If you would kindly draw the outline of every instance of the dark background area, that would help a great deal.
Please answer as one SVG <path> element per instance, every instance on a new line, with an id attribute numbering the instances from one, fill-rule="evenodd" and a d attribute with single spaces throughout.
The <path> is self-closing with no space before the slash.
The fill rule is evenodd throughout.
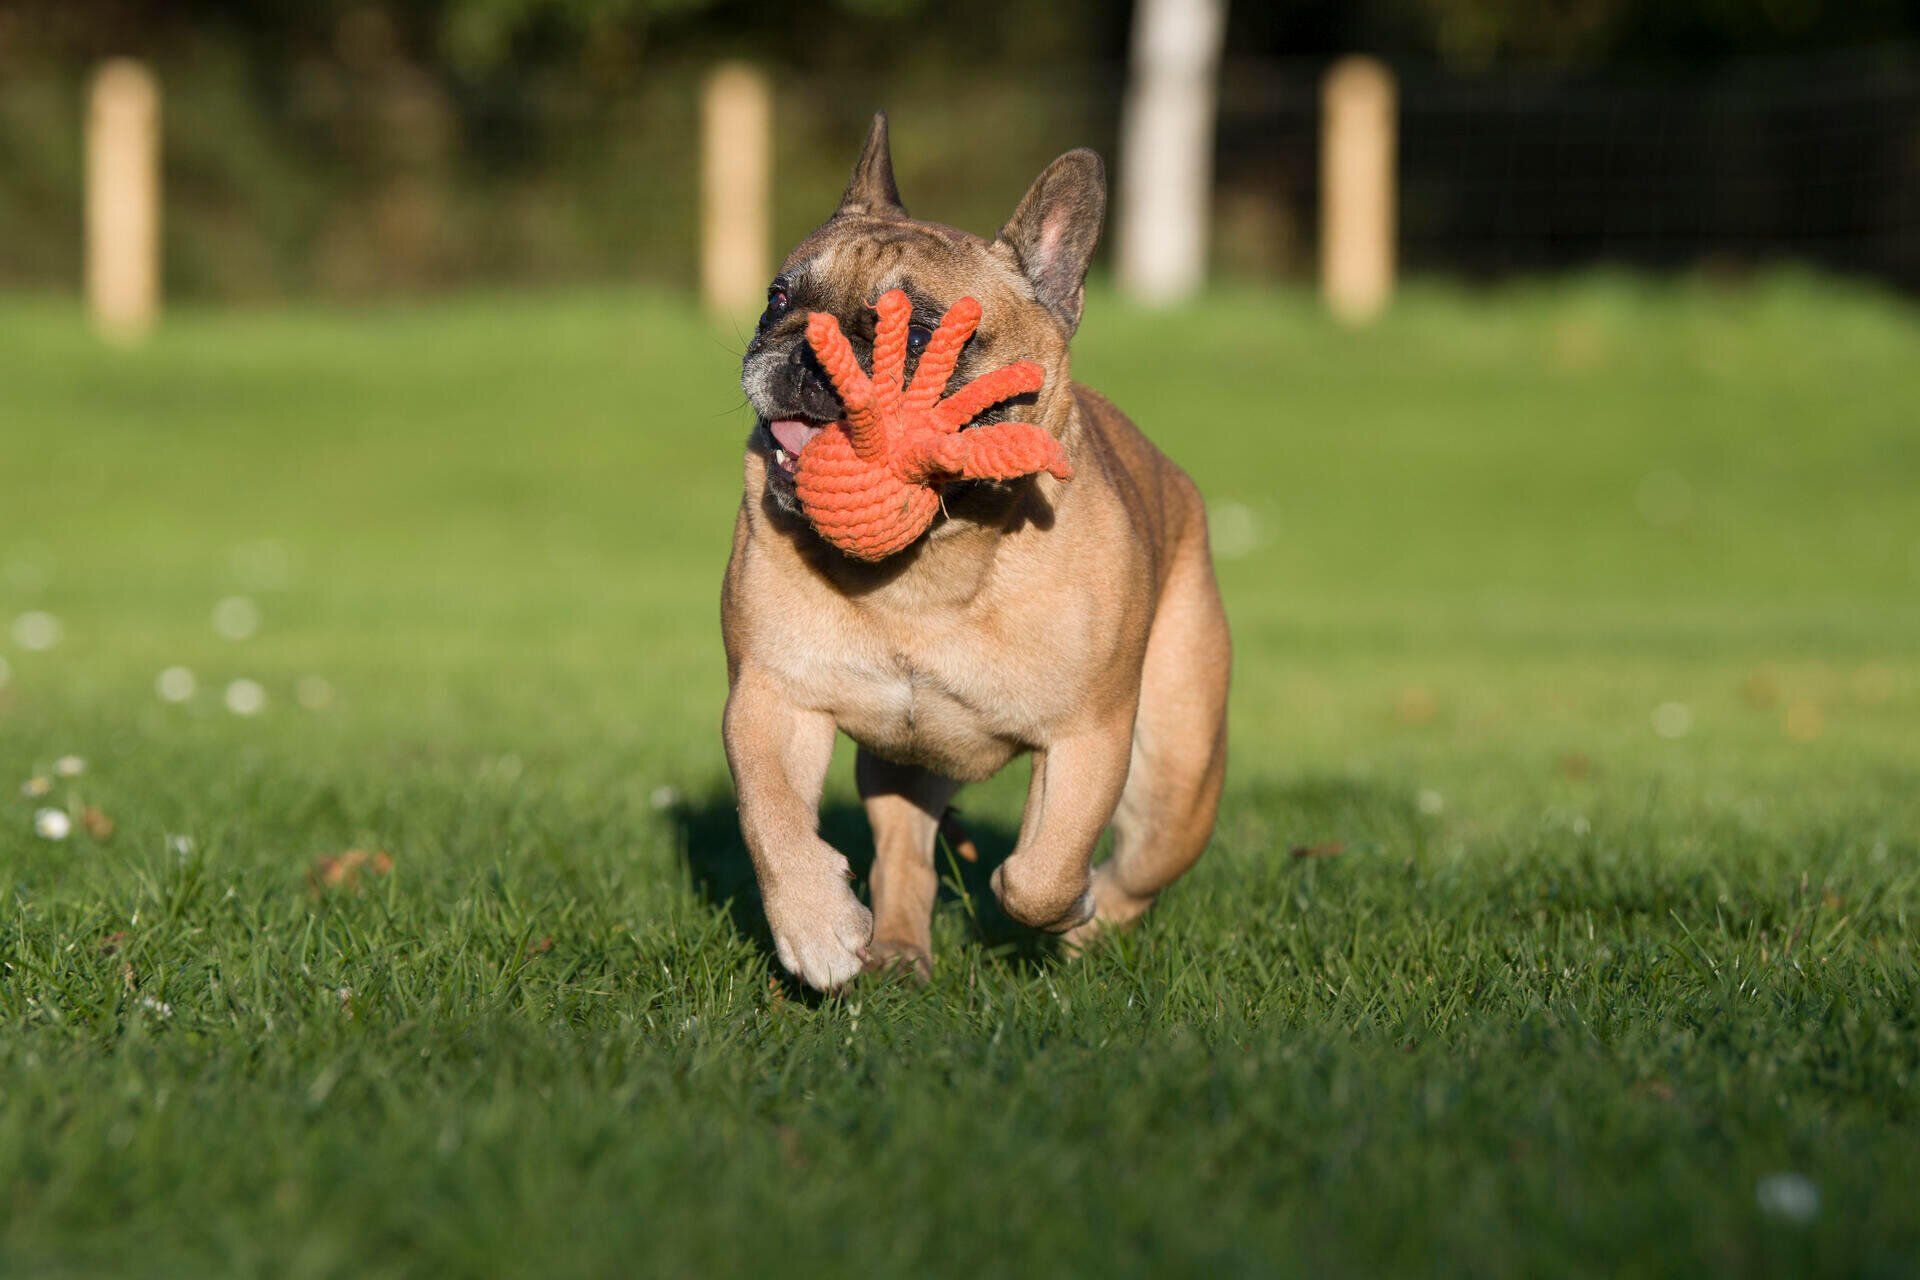
<path id="1" fill-rule="evenodd" d="M 1062 148 L 1089 143 L 1114 156 L 1131 10 L 1116 4 L 841 0 L 779 5 L 670 0 L 447 0 L 443 3 L 15 2 L 0 9 L 0 286 L 66 289 L 77 279 L 83 77 L 101 57 L 130 52 L 153 62 L 165 87 L 169 295 L 240 300 L 309 295 L 344 297 L 607 279 L 690 284 L 695 236 L 697 89 L 714 60 L 742 56 L 765 66 L 776 80 L 776 240 L 790 243 L 829 209 L 868 111 L 892 110 L 903 189 L 915 210 L 982 231 L 995 227 L 1032 174 Z M 1565 0 L 1378 0 L 1374 2 L 1231 6 L 1216 156 L 1214 276 L 1255 283 L 1307 278 L 1314 258 L 1319 78 L 1331 57 L 1361 51 L 1387 58 L 1401 77 L 1402 254 L 1411 270 L 1475 276 L 1604 265 L 1741 267 L 1790 258 L 1920 287 L 1920 4 L 1909 0 Z"/>
<path id="2" fill-rule="evenodd" d="M 0 18 L 9 50 L 89 59 L 123 52 L 152 57 L 218 45 L 243 54 L 263 71 L 313 58 L 346 61 L 392 51 L 415 65 L 476 81 L 538 69 L 610 84 L 642 78 L 659 59 L 746 54 L 788 63 L 799 69 L 870 69 L 893 62 L 960 71 L 970 59 L 1115 62 L 1127 53 L 1131 6 L 1091 0 L 980 0 L 960 7 L 921 0 L 805 0 L 777 5 L 723 0 L 422 0 L 387 4 L 350 0 L 286 0 L 266 6 L 239 0 L 13 0 Z M 1243 2 L 1230 7 L 1228 44 L 1249 57 L 1331 56 L 1356 50 L 1435 61 L 1465 73 L 1513 63 L 1574 68 L 1629 62 L 1694 70 L 1734 58 L 1780 55 L 1920 38 L 1920 4 L 1910 0 L 1313 0 L 1263 5 Z"/>

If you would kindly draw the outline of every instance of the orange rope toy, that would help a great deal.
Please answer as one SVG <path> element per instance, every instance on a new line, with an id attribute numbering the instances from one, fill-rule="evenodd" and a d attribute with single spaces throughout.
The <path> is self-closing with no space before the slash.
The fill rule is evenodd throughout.
<path id="1" fill-rule="evenodd" d="M 842 401 L 845 418 L 822 429 L 798 454 L 795 483 L 803 511 L 823 538 L 852 557 L 876 562 L 910 545 L 929 527 L 940 504 L 939 485 L 958 479 L 1010 480 L 1044 471 L 1065 482 L 1074 472 L 1059 441 L 1042 428 L 1025 422 L 1000 422 L 962 430 L 976 416 L 1011 397 L 1039 390 L 1045 378 L 1040 366 L 1028 360 L 989 372 L 942 399 L 961 352 L 979 323 L 982 308 L 973 297 L 962 297 L 948 310 L 923 351 L 910 387 L 903 388 L 911 303 L 902 291 L 892 290 L 873 304 L 879 319 L 873 349 L 873 375 L 865 374 L 834 316 L 816 311 L 809 315 L 806 337 Z"/>

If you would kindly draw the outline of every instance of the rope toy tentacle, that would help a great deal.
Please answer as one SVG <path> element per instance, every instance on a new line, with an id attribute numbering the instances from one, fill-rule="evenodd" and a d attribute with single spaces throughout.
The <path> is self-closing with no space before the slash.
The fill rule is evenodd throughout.
<path id="1" fill-rule="evenodd" d="M 846 415 L 844 421 L 856 452 L 864 459 L 874 461 L 885 456 L 887 436 L 875 409 L 872 383 L 861 369 L 850 344 L 831 315 L 811 313 L 807 328 L 808 341 L 840 398 Z"/>
<path id="2" fill-rule="evenodd" d="M 906 396 L 905 408 L 928 411 L 938 403 L 956 366 L 960 353 L 975 331 L 981 316 L 980 304 L 972 297 L 962 297 L 950 307 L 921 356 L 912 384 Z"/>
<path id="3" fill-rule="evenodd" d="M 911 313 L 911 305 L 904 292 L 893 290 L 883 295 L 873 307 L 879 318 L 872 354 L 873 373 L 872 378 L 876 408 L 881 415 L 898 414 L 903 396 L 904 369 L 907 351 L 907 334 Z"/>
<path id="4" fill-rule="evenodd" d="M 1038 365 L 1028 360 L 989 373 L 973 381 L 939 404 L 933 411 L 937 421 L 949 429 L 957 429 L 992 406 L 1015 396 L 1039 390 L 1044 380 L 1044 373 Z"/>
<path id="5" fill-rule="evenodd" d="M 982 412 L 1015 396 L 1040 390 L 1045 371 L 1029 360 L 989 372 L 942 399 L 962 351 L 978 326 L 982 311 L 975 298 L 961 298 L 950 307 L 924 349 L 911 384 L 903 390 L 911 305 L 903 292 L 892 289 L 872 306 L 878 317 L 870 376 L 864 371 L 834 316 L 817 312 L 809 315 L 806 338 L 841 400 L 845 418 L 822 429 L 799 453 L 794 479 L 803 512 L 825 540 L 853 557 L 874 562 L 905 548 L 927 531 L 940 507 L 940 486 L 956 479 L 1011 481 L 1044 471 L 1065 482 L 1074 470 L 1060 441 L 1038 426 L 1021 422 L 1000 422 L 962 430 Z"/>
<path id="6" fill-rule="evenodd" d="M 1039 427 L 1024 422 L 1005 422 L 979 427 L 952 438 L 967 447 L 961 475 L 969 479 L 1005 480 L 1045 470 L 1062 480 L 1072 477 L 1072 468 L 1059 441 Z"/>

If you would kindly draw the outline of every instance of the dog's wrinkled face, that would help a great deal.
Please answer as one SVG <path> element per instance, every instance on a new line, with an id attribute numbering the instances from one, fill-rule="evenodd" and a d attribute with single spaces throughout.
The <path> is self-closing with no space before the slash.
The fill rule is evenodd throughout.
<path id="1" fill-rule="evenodd" d="M 884 116 L 878 116 L 837 213 L 792 252 L 769 287 L 768 303 L 743 358 L 743 390 L 758 419 L 749 447 L 765 456 L 768 497 L 783 510 L 798 510 L 793 481 L 798 454 L 823 426 L 841 417 L 840 402 L 805 339 L 807 314 L 816 310 L 836 317 L 864 367 L 869 369 L 876 319 L 871 306 L 883 293 L 898 287 L 913 303 L 907 376 L 947 308 L 964 295 L 975 297 L 983 317 L 948 386 L 957 388 L 981 373 L 1025 358 L 1038 362 L 1048 374 L 1043 391 L 988 410 L 973 425 L 1016 417 L 1058 431 L 1066 413 L 1067 344 L 1080 319 L 1085 271 L 1099 233 L 1106 196 L 1099 157 L 1085 150 L 1062 156 L 1039 178 L 994 241 L 906 216 L 893 180 Z"/>

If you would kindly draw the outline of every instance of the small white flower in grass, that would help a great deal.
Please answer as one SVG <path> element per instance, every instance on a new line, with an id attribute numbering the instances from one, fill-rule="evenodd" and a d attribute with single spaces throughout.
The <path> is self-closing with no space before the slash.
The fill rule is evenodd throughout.
<path id="1" fill-rule="evenodd" d="M 195 848 L 195 842 L 191 836 L 180 834 L 168 834 L 165 838 L 165 844 L 168 851 L 180 857 L 185 857 L 191 855 Z"/>
<path id="2" fill-rule="evenodd" d="M 171 1005 L 150 995 L 144 995 L 141 1000 L 141 1007 L 163 1019 L 171 1018 L 173 1012 Z"/>
<path id="3" fill-rule="evenodd" d="M 22 796 L 29 798 L 37 798 L 46 796 L 51 792 L 53 784 L 50 778 L 41 775 L 37 775 L 28 779 L 21 785 L 20 792 Z"/>
<path id="4" fill-rule="evenodd" d="M 251 679 L 242 678 L 232 681 L 225 690 L 224 701 L 229 711 L 239 716 L 254 716 L 265 708 L 267 697 L 265 689 L 258 682 Z"/>
<path id="5" fill-rule="evenodd" d="M 60 642 L 62 635 L 62 626 L 56 617 L 43 611 L 31 611 L 17 617 L 12 626 L 12 634 L 15 641 L 21 648 L 37 652 L 50 650 Z"/>
<path id="6" fill-rule="evenodd" d="M 1588 818 L 1584 816 L 1576 816 L 1572 823 L 1572 830 L 1577 835 L 1583 837 L 1591 833 L 1591 824 Z"/>
<path id="7" fill-rule="evenodd" d="M 676 788 L 670 785 L 662 785 L 653 789 L 649 798 L 652 809 L 663 811 L 672 808 L 679 802 L 680 796 Z"/>
<path id="8" fill-rule="evenodd" d="M 334 698 L 334 687 L 323 677 L 316 675 L 309 675 L 300 678 L 296 684 L 296 700 L 301 707 L 310 711 L 323 710 L 331 704 Z"/>
<path id="9" fill-rule="evenodd" d="M 1687 704 L 1670 701 L 1659 705 L 1652 714 L 1652 726 L 1657 736 L 1669 740 L 1676 740 L 1687 735 L 1693 726 L 1693 714 Z"/>
<path id="10" fill-rule="evenodd" d="M 234 596 L 222 599 L 215 606 L 212 617 L 213 626 L 216 632 L 224 638 L 234 641 L 246 640 L 255 634 L 260 624 L 259 610 L 252 600 L 243 596 Z"/>
<path id="11" fill-rule="evenodd" d="M 1423 814 L 1431 816 L 1440 814 L 1444 810 L 1445 800 L 1441 793 L 1432 789 L 1422 789 L 1417 793 L 1416 802 L 1418 810 Z"/>
<path id="12" fill-rule="evenodd" d="M 1244 557 L 1258 548 L 1261 542 L 1261 532 L 1258 516 L 1252 508 L 1243 502 L 1224 501 L 1214 505 L 1209 512 L 1209 539 L 1213 552 L 1221 558 L 1234 559 Z"/>
<path id="13" fill-rule="evenodd" d="M 74 778 L 83 775 L 86 771 L 87 765 L 85 759 L 77 755 L 69 754 L 56 759 L 54 766 L 54 771 L 57 776 L 64 778 Z"/>
<path id="14" fill-rule="evenodd" d="M 1819 1213 L 1821 1193 L 1812 1180 L 1801 1174 L 1793 1172 L 1780 1172 L 1763 1176 L 1756 1184 L 1755 1196 L 1760 1209 L 1770 1217 L 1797 1225 L 1809 1224 Z"/>
<path id="15" fill-rule="evenodd" d="M 182 703 L 191 699 L 197 691 L 197 679 L 189 668 L 182 666 L 171 666 L 160 672 L 155 682 L 156 693 L 162 700 L 171 703 Z"/>
<path id="16" fill-rule="evenodd" d="M 69 815 L 61 810 L 48 808 L 37 811 L 34 817 L 34 828 L 37 835 L 49 841 L 64 841 L 72 832 L 72 821 Z"/>

